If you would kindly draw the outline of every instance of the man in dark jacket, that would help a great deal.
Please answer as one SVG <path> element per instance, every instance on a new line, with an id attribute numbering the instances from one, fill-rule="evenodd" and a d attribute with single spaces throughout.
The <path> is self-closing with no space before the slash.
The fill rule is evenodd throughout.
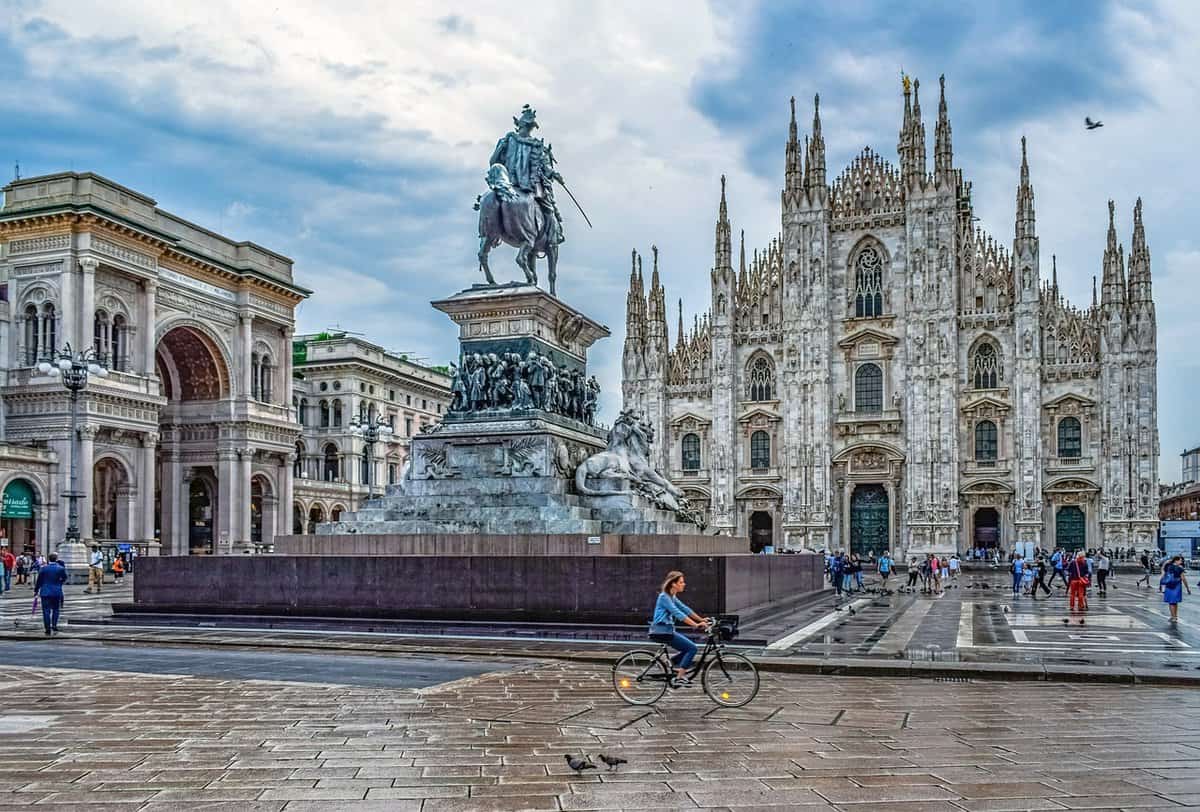
<path id="1" fill-rule="evenodd" d="M 52 632 L 57 633 L 60 612 L 64 597 L 62 586 L 67 582 L 67 572 L 65 568 L 59 561 L 56 553 L 51 553 L 48 557 L 48 564 L 40 569 L 34 587 L 41 602 L 46 636 L 51 636 Z"/>

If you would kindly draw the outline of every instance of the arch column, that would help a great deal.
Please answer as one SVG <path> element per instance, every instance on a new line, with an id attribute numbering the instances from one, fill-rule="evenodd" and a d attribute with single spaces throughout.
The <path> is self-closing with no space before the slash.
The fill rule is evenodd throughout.
<path id="1" fill-rule="evenodd" d="M 263 545 L 272 544 L 277 531 L 276 529 L 279 512 L 279 507 L 282 502 L 273 494 L 264 494 L 262 501 L 262 510 L 261 514 L 262 520 L 261 533 Z"/>
<path id="2" fill-rule="evenodd" d="M 231 448 L 218 449 L 217 482 L 217 507 L 215 513 L 217 517 L 214 530 L 214 553 L 220 555 L 230 554 L 241 524 L 241 518 L 235 502 L 238 489 L 238 450 Z"/>
<path id="3" fill-rule="evenodd" d="M 125 541 L 135 540 L 136 536 L 138 501 L 138 489 L 131 484 L 127 483 L 117 490 L 117 531 L 116 535 L 118 539 Z"/>
<path id="4" fill-rule="evenodd" d="M 141 472 L 139 476 L 141 501 L 140 509 L 142 516 L 141 526 L 133 535 L 140 540 L 151 544 L 147 551 L 156 555 L 159 549 L 152 544 L 155 538 L 155 487 L 157 482 L 156 453 L 159 436 L 156 432 L 148 432 L 142 436 Z"/>
<path id="5" fill-rule="evenodd" d="M 92 328 L 95 315 L 95 273 L 99 264 L 96 259 L 88 257 L 80 260 L 80 307 L 75 322 L 75 329 L 78 343 L 72 343 L 72 348 L 81 349 L 92 344 Z M 68 312 L 64 309 L 62 321 L 64 329 L 69 320 Z M 91 536 L 89 531 L 83 538 Z"/>
<path id="6" fill-rule="evenodd" d="M 143 348 L 142 371 L 148 378 L 156 375 L 156 352 L 155 331 L 157 282 L 153 280 L 144 280 L 143 285 L 145 293 L 144 300 L 144 312 L 142 330 Z M 151 527 L 151 539 L 153 530 Z"/>
<path id="7" fill-rule="evenodd" d="M 275 534 L 290 534 L 292 530 L 292 519 L 294 484 L 293 467 L 296 457 L 294 453 L 283 456 L 276 478 L 279 492 L 277 497 L 278 511 L 278 517 L 272 537 L 272 544 Z M 281 528 L 284 533 L 278 533 Z"/>
<path id="8" fill-rule="evenodd" d="M 237 476 L 236 485 L 238 493 L 235 494 L 236 511 L 239 517 L 237 534 L 231 539 L 235 553 L 251 548 L 252 496 L 252 469 L 253 449 L 248 447 L 237 448 Z"/>
<path id="9" fill-rule="evenodd" d="M 97 426 L 81 426 L 79 430 L 79 455 L 76 461 L 78 478 L 79 497 L 78 502 L 78 521 L 80 540 L 87 545 L 93 539 L 94 479 L 94 441 L 98 431 Z"/>

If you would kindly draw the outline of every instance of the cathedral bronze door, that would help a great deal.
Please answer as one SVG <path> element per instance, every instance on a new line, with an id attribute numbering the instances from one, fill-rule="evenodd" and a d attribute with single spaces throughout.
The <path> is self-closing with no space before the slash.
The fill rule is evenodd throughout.
<path id="1" fill-rule="evenodd" d="M 1068 552 L 1085 548 L 1086 534 L 1086 521 L 1084 513 L 1078 506 L 1067 506 L 1059 509 L 1056 514 L 1055 521 L 1055 536 L 1056 546 Z"/>
<path id="2" fill-rule="evenodd" d="M 872 553 L 877 557 L 889 548 L 889 505 L 887 492 L 881 484 L 863 484 L 855 487 L 851 498 L 850 551 L 865 557 Z"/>

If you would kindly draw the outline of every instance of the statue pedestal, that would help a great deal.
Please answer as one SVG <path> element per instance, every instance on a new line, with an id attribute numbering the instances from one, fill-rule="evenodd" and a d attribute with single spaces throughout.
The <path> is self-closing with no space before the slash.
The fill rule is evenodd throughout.
<path id="1" fill-rule="evenodd" d="M 596 340 L 612 335 L 609 329 L 541 289 L 523 282 L 496 286 L 476 285 L 447 298 L 431 302 L 433 307 L 447 314 L 460 328 L 461 355 L 515 353 L 524 358 L 532 351 L 548 357 L 555 366 L 586 372 L 586 351 Z"/>

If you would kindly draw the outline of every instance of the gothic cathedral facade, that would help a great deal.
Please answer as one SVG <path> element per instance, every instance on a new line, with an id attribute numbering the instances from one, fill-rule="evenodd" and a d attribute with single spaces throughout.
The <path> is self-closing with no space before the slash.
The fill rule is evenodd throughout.
<path id="1" fill-rule="evenodd" d="M 625 406 L 642 412 L 656 430 L 655 461 L 722 532 L 750 537 L 752 546 L 908 555 L 989 547 L 1151 547 L 1156 543 L 1158 504 L 1156 323 L 1140 198 L 1134 209 L 1130 255 L 1118 242 L 1111 201 L 1101 287 L 1088 308 L 1073 307 L 1060 296 L 1053 262 L 1044 282 L 1024 138 L 1011 250 L 976 228 L 969 183 L 954 164 L 943 77 L 930 173 L 917 83 L 905 83 L 897 168 L 867 148 L 830 184 L 826 180 L 825 149 L 817 98 L 810 135 L 799 143 L 794 100 L 786 151 L 781 234 L 748 260 L 743 238 L 736 267 L 723 177 L 717 223 L 710 309 L 685 330 L 681 308 L 674 343 L 670 341 L 656 248 L 648 295 L 635 251 L 628 296 L 622 380 Z"/>

